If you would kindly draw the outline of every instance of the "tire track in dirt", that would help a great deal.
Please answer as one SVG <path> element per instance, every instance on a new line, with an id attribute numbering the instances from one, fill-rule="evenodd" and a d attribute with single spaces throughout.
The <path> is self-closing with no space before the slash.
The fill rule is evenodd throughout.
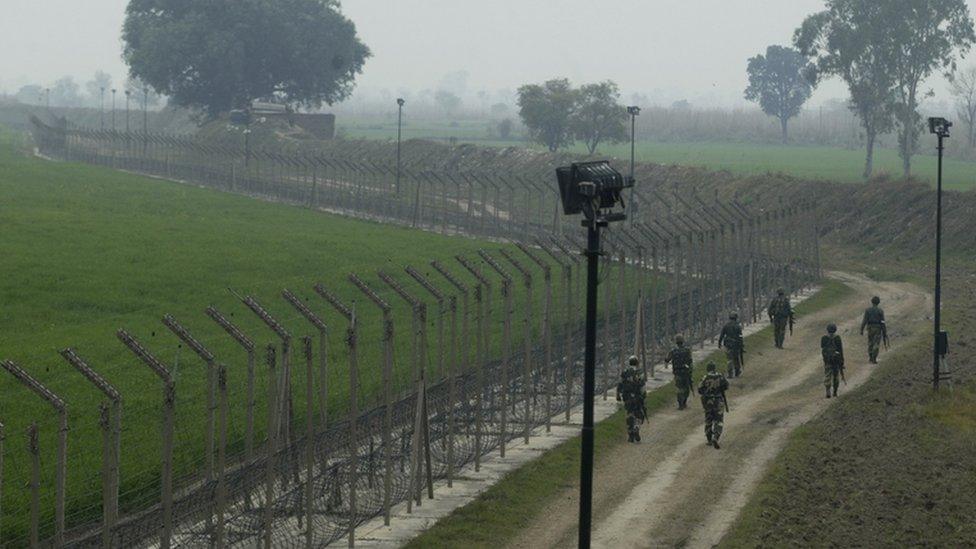
<path id="1" fill-rule="evenodd" d="M 854 289 L 854 294 L 844 302 L 801 318 L 795 334 L 784 350 L 773 349 L 770 340 L 750 349 L 744 377 L 732 380 L 729 395 L 732 411 L 726 415 L 722 450 L 717 451 L 704 445 L 702 411 L 696 406 L 682 413 L 673 408 L 653 415 L 644 430 L 644 442 L 639 445 L 625 445 L 602 457 L 595 470 L 593 547 L 648 547 L 671 546 L 710 547 L 719 542 L 757 485 L 772 460 L 782 450 L 792 430 L 813 418 L 834 401 L 823 398 L 823 372 L 818 340 L 827 321 L 836 321 L 846 344 L 848 386 L 841 388 L 841 397 L 865 381 L 874 369 L 867 364 L 864 339 L 857 335 L 861 314 L 871 295 L 880 295 L 890 324 L 906 337 L 895 339 L 891 350 L 896 350 L 923 318 L 927 296 L 921 289 L 905 283 L 880 283 L 845 273 L 831 274 Z M 575 545 L 578 486 L 567 487 L 511 545 L 515 547 L 561 547 Z"/>

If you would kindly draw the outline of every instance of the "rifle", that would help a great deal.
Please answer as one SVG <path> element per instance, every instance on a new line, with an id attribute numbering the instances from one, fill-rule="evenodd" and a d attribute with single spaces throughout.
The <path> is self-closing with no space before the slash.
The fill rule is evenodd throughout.
<path id="1" fill-rule="evenodd" d="M 744 341 L 740 341 L 739 350 L 739 362 L 740 368 L 744 368 Z"/>
<path id="2" fill-rule="evenodd" d="M 840 366 L 840 374 L 841 378 L 844 383 L 845 387 L 847 384 L 845 373 L 844 374 L 845 368 L 842 366 Z"/>
<path id="3" fill-rule="evenodd" d="M 791 309 L 789 316 L 789 331 L 791 337 L 793 334 L 794 323 L 795 319 L 792 311 Z"/>
<path id="4" fill-rule="evenodd" d="M 889 341 L 885 322 L 881 322 L 882 337 L 883 343 L 885 350 L 889 350 Z"/>
<path id="5" fill-rule="evenodd" d="M 722 398 L 725 408 L 726 413 L 729 413 L 729 408 L 726 396 L 724 390 L 721 394 Z"/>

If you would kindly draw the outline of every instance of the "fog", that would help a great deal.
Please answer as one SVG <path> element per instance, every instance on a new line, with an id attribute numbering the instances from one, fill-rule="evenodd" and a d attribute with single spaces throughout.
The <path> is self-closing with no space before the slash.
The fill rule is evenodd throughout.
<path id="1" fill-rule="evenodd" d="M 619 84 L 625 99 L 638 92 L 659 105 L 686 98 L 695 106 L 742 106 L 746 60 L 771 44 L 788 44 L 795 29 L 806 15 L 823 8 L 819 0 L 494 0 L 344 0 L 343 12 L 356 23 L 362 39 L 372 50 L 352 100 L 438 88 L 448 73 L 467 72 L 463 95 L 473 99 L 479 91 L 492 98 L 502 97 L 522 84 L 565 76 L 577 83 L 611 79 Z M 29 82 L 47 85 L 67 74 L 83 85 L 97 69 L 109 72 L 117 83 L 125 79 L 119 35 L 127 0 L 0 0 L 0 92 L 12 93 Z M 847 96 L 843 84 L 834 81 L 821 85 L 809 104 Z M 945 81 L 935 76 L 926 83 L 936 92 L 935 102 L 947 100 Z M 975 14 L 976 0 L 968 0 Z"/>

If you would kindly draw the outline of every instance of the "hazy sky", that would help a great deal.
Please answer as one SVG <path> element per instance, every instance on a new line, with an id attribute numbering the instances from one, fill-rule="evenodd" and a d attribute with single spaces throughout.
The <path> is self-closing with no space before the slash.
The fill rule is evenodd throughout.
<path id="1" fill-rule="evenodd" d="M 746 59 L 773 43 L 786 44 L 805 15 L 822 8 L 821 0 L 344 0 L 342 11 L 356 23 L 361 36 L 374 53 L 358 83 L 368 91 L 434 88 L 449 71 L 466 70 L 469 74 L 468 91 L 514 89 L 522 84 L 565 75 L 577 83 L 607 79 L 616 80 L 626 95 L 637 91 L 664 98 L 686 97 L 698 104 L 742 105 Z M 25 83 L 37 82 L 47 84 L 68 73 L 82 84 L 97 68 L 112 73 L 119 82 L 126 71 L 120 57 L 120 31 L 126 0 L 0 0 L 0 90 L 12 92 Z M 847 95 L 842 83 L 832 82 L 819 89 L 813 102 Z M 943 99 L 945 86 L 940 77 L 928 82 Z M 968 0 L 973 11 L 976 0 Z"/>

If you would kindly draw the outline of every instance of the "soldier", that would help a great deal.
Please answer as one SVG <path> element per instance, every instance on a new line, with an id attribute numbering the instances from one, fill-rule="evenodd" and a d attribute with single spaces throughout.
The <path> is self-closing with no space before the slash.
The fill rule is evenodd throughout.
<path id="1" fill-rule="evenodd" d="M 678 334 L 674 339 L 676 347 L 671 350 L 664 361 L 671 364 L 676 390 L 677 401 L 679 410 L 684 410 L 687 406 L 687 400 L 693 385 L 692 375 L 693 361 L 691 350 L 684 346 L 684 337 Z"/>
<path id="2" fill-rule="evenodd" d="M 729 385 L 725 377 L 716 371 L 715 363 L 708 363 L 707 371 L 698 388 L 705 414 L 705 432 L 707 443 L 716 449 L 720 449 L 719 442 L 723 429 L 724 412 L 728 410 L 725 393 Z"/>
<path id="3" fill-rule="evenodd" d="M 844 380 L 846 385 L 846 379 L 844 379 L 844 359 L 842 342 L 840 336 L 836 335 L 837 327 L 832 323 L 827 325 L 827 334 L 821 337 L 821 347 L 824 364 L 824 382 L 826 394 L 826 398 L 831 398 L 831 388 L 832 386 L 833 396 L 836 397 L 840 378 Z"/>
<path id="4" fill-rule="evenodd" d="M 723 327 L 718 340 L 718 344 L 719 348 L 725 347 L 726 351 L 728 377 L 732 378 L 740 376 L 743 365 L 744 349 L 744 344 L 742 328 L 738 321 L 738 314 L 734 312 L 729 315 L 729 320 Z"/>
<path id="5" fill-rule="evenodd" d="M 782 349 L 783 347 L 787 325 L 789 325 L 791 333 L 794 319 L 794 315 L 789 298 L 785 294 L 783 289 L 777 289 L 777 297 L 773 299 L 768 307 L 767 311 L 770 321 L 774 324 L 775 344 L 776 347 Z"/>
<path id="6" fill-rule="evenodd" d="M 872 306 L 865 310 L 860 330 L 860 335 L 864 336 L 865 326 L 868 330 L 868 346 L 869 362 L 873 364 L 877 364 L 877 359 L 882 341 L 887 345 L 887 336 L 884 312 L 879 306 L 880 300 L 879 296 L 874 296 L 871 300 Z"/>
<path id="7" fill-rule="evenodd" d="M 626 422 L 628 433 L 628 442 L 640 443 L 640 425 L 646 420 L 646 410 L 644 402 L 645 394 L 645 381 L 642 374 L 637 368 L 639 362 L 636 356 L 630 356 L 629 361 L 629 366 L 621 375 L 621 380 L 617 386 L 617 401 L 623 401 L 626 412 Z"/>

